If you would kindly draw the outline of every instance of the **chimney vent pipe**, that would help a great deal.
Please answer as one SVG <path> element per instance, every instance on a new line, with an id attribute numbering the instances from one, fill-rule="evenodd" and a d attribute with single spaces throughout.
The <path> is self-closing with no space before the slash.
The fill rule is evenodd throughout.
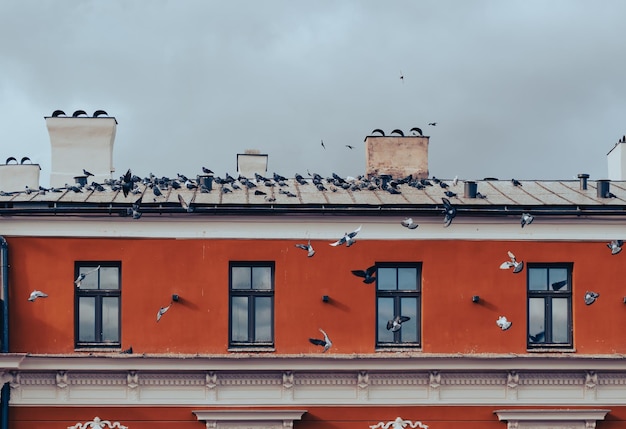
<path id="1" fill-rule="evenodd" d="M 608 198 L 610 193 L 610 180 L 598 180 L 597 183 L 597 197 L 600 198 Z"/>
<path id="2" fill-rule="evenodd" d="M 580 189 L 583 190 L 587 190 L 587 183 L 589 176 L 589 174 L 586 174 L 582 173 L 577 176 L 580 180 Z"/>
<path id="3" fill-rule="evenodd" d="M 467 198 L 476 198 L 477 194 L 477 188 L 478 184 L 474 181 L 466 181 L 464 184 L 464 197 Z"/>

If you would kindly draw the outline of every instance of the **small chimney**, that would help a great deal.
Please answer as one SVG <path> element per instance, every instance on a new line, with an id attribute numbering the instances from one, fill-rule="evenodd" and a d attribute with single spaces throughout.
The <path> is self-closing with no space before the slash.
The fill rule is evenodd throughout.
<path id="1" fill-rule="evenodd" d="M 464 184 L 464 197 L 467 198 L 476 198 L 477 194 L 477 188 L 478 184 L 476 182 L 472 181 L 465 181 Z"/>
<path id="2" fill-rule="evenodd" d="M 18 165 L 17 159 L 13 157 L 9 157 L 4 164 L 0 164 L 0 190 L 5 191 L 23 191 L 26 187 L 38 190 L 39 182 L 40 168 L 39 164 L 32 164 L 28 157 L 23 157 Z"/>
<path id="3" fill-rule="evenodd" d="M 237 154 L 237 168 L 238 174 L 247 178 L 254 177 L 255 173 L 265 175 L 267 171 L 268 159 L 268 154 L 260 154 L 260 151 L 255 149 L 248 149 L 242 154 Z"/>
<path id="4" fill-rule="evenodd" d="M 60 187 L 73 182 L 75 177 L 82 174 L 84 169 L 93 174 L 92 180 L 99 183 L 111 178 L 114 170 L 112 163 L 114 142 L 117 122 L 114 117 L 109 117 L 105 111 L 98 110 L 90 117 L 82 110 L 76 110 L 70 118 L 63 111 L 57 110 L 49 117 L 45 117 L 51 145 L 51 170 L 50 185 L 54 187 Z"/>
<path id="5" fill-rule="evenodd" d="M 366 176 L 370 177 L 387 174 L 395 178 L 402 178 L 411 175 L 415 178 L 425 178 L 429 177 L 428 162 L 428 150 L 429 136 L 423 136 L 418 128 L 412 128 L 415 135 L 405 136 L 403 132 L 399 130 L 392 131 L 391 135 L 386 135 L 380 130 L 376 130 L 380 135 L 370 135 L 365 138 L 366 162 Z"/>
<path id="6" fill-rule="evenodd" d="M 598 180 L 597 183 L 597 197 L 600 198 L 608 198 L 610 194 L 610 180 Z"/>
<path id="7" fill-rule="evenodd" d="M 622 136 L 622 137 L 607 154 L 608 168 L 608 178 L 615 181 L 626 180 L 626 136 Z"/>
<path id="8" fill-rule="evenodd" d="M 580 189 L 583 190 L 587 190 L 587 184 L 589 176 L 589 174 L 586 174 L 582 173 L 577 176 L 580 180 Z"/>

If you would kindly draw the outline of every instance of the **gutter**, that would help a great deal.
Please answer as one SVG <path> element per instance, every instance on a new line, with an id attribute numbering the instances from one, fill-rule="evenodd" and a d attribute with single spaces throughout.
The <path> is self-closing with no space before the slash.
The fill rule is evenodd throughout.
<path id="1" fill-rule="evenodd" d="M 9 352 L 9 339 L 8 296 L 9 292 L 8 283 L 8 243 L 4 237 L 0 235 L 0 270 L 1 292 L 1 305 L 0 310 L 2 318 L 2 328 L 0 346 L 0 352 L 4 354 Z M 9 429 L 9 415 L 10 385 L 7 381 L 2 387 L 0 393 L 0 429 Z"/>

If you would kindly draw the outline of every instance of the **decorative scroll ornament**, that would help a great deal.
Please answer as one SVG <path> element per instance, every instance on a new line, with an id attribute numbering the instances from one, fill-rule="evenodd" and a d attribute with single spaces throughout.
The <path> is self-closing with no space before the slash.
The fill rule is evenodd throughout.
<path id="1" fill-rule="evenodd" d="M 93 421 L 84 423 L 78 423 L 73 426 L 70 426 L 66 429 L 98 429 L 111 428 L 128 429 L 127 426 L 122 425 L 118 422 L 102 421 L 99 417 L 95 417 Z"/>
<path id="2" fill-rule="evenodd" d="M 386 423 L 380 421 L 378 424 L 370 426 L 371 429 L 381 428 L 384 429 L 403 429 L 408 427 L 413 428 L 417 428 L 428 429 L 428 426 L 423 424 L 419 421 L 413 422 L 409 420 L 405 420 L 398 416 L 394 421 L 390 421 Z"/>

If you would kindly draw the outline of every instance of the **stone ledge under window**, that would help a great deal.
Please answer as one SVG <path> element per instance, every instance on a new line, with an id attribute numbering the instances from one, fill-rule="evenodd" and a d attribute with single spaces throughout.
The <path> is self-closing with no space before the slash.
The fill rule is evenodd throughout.
<path id="1" fill-rule="evenodd" d="M 240 347 L 234 346 L 236 347 L 230 347 L 226 350 L 229 352 L 238 353 L 271 353 L 275 352 L 275 348 L 273 347 Z"/>
<path id="2" fill-rule="evenodd" d="M 204 421 L 207 429 L 219 429 L 223 428 L 234 429 L 280 429 L 293 428 L 293 420 L 301 420 L 303 414 L 307 412 L 306 410 L 287 410 L 273 409 L 271 410 L 196 410 L 192 411 L 199 421 Z"/>
<path id="3" fill-rule="evenodd" d="M 542 429 L 546 427 L 557 429 L 595 429 L 597 420 L 604 420 L 605 416 L 612 410 L 604 409 L 503 409 L 494 411 L 500 421 L 507 421 L 507 429 Z"/>

